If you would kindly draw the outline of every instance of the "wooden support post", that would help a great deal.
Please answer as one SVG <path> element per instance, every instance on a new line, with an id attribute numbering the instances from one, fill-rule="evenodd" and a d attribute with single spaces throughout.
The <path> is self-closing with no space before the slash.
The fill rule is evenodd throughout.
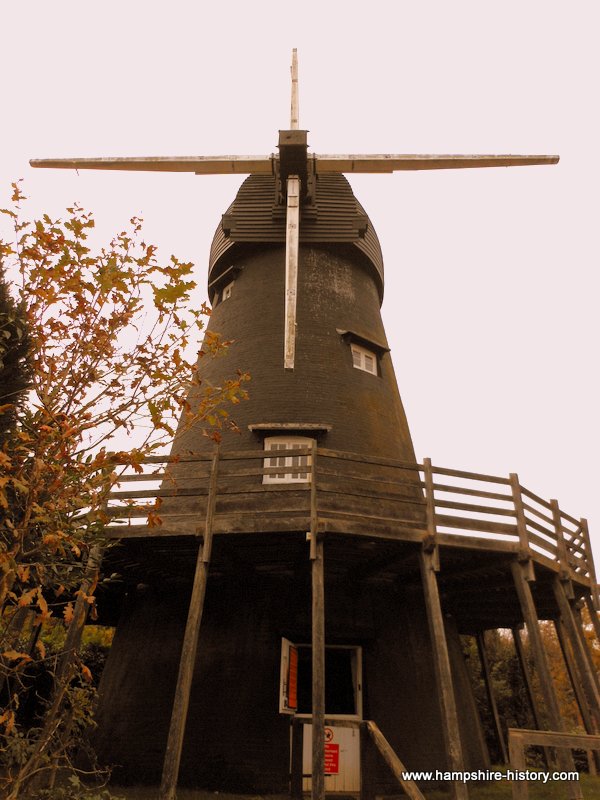
<path id="1" fill-rule="evenodd" d="M 574 601 L 569 604 L 572 611 L 583 652 L 588 663 L 591 676 L 594 680 L 600 699 L 600 678 L 592 655 L 591 648 L 586 636 L 584 623 L 581 613 L 581 605 L 580 601 Z"/>
<path id="2" fill-rule="evenodd" d="M 315 531 L 311 543 L 311 551 L 314 543 L 314 556 L 312 560 L 312 770 L 312 800 L 324 800 L 325 794 L 324 766 L 325 750 L 325 609 L 324 586 L 324 552 L 323 541 L 319 540 Z"/>
<path id="3" fill-rule="evenodd" d="M 589 643 L 585 634 L 585 627 L 581 613 L 581 607 L 584 603 L 579 600 L 575 600 L 569 604 L 575 621 L 575 626 L 579 635 L 579 640 L 581 643 L 581 648 L 588 664 L 591 677 L 592 677 L 598 691 L 598 696 L 600 699 L 600 677 L 596 668 L 592 654 L 592 648 Z"/>
<path id="4" fill-rule="evenodd" d="M 290 787 L 290 794 L 291 800 L 302 800 L 303 794 L 302 788 L 303 778 L 303 739 L 304 725 L 303 720 L 293 717 L 290 728 L 291 734 L 291 764 Z"/>
<path id="5" fill-rule="evenodd" d="M 517 473 L 511 473 L 509 477 L 516 517 L 518 535 L 519 537 L 519 561 L 526 565 L 526 579 L 534 582 L 535 578 L 534 564 L 532 559 L 524 509 L 521 488 Z"/>
<path id="6" fill-rule="evenodd" d="M 94 588 L 97 581 L 102 558 L 102 548 L 95 544 L 90 550 L 83 579 L 74 605 L 73 616 L 68 628 L 63 651 L 59 659 L 55 675 L 55 682 L 58 684 L 71 679 L 71 668 L 73 664 L 74 656 L 80 645 L 84 628 L 90 608 L 87 598 Z"/>
<path id="7" fill-rule="evenodd" d="M 477 645 L 481 666 L 482 674 L 492 717 L 498 746 L 503 764 L 508 764 L 508 753 L 499 715 L 491 679 L 491 674 L 488 661 L 485 643 L 485 631 L 480 631 L 476 637 Z"/>
<path id="8" fill-rule="evenodd" d="M 433 556 L 433 562 L 435 571 L 439 571 L 440 567 L 439 554 L 439 547 L 437 541 L 437 531 L 435 507 L 435 500 L 431 459 L 423 458 L 423 465 L 425 489 L 426 509 L 426 516 L 428 536 L 428 540 L 425 549 L 430 551 Z"/>
<path id="9" fill-rule="evenodd" d="M 533 687 L 532 679 L 528 668 L 526 656 L 520 634 L 519 628 L 512 628 L 511 631 L 519 664 L 535 726 L 539 730 L 543 730 L 543 720 L 539 710 L 537 701 Z M 549 768 L 552 762 L 551 755 L 548 748 L 543 748 L 543 754 L 546 767 Z M 513 760 L 510 756 L 510 747 L 509 749 L 510 764 Z"/>
<path id="10" fill-rule="evenodd" d="M 377 725 L 372 721 L 366 721 L 364 724 L 380 754 L 402 787 L 406 795 L 412 800 L 425 800 L 424 796 L 414 781 L 405 779 L 404 775 L 407 771 L 406 767 L 401 761 Z"/>
<path id="11" fill-rule="evenodd" d="M 593 735 L 599 733 L 598 727 L 591 715 L 589 705 L 580 680 L 578 674 L 577 666 L 572 652 L 569 645 L 569 638 L 564 623 L 560 617 L 554 620 L 555 629 L 569 678 L 580 713 L 586 733 Z"/>
<path id="12" fill-rule="evenodd" d="M 175 800 L 177 784 L 195 662 L 206 589 L 212 547 L 213 521 L 216 503 L 219 460 L 219 451 L 217 446 L 212 462 L 207 503 L 204 534 L 198 553 L 187 621 L 184 635 L 167 744 L 164 760 L 161 786 L 159 792 L 159 800 Z"/>
<path id="13" fill-rule="evenodd" d="M 569 648 L 568 638 L 561 618 L 554 619 L 555 629 L 569 678 L 586 733 L 591 734 L 598 733 L 597 727 L 590 712 L 586 697 L 578 677 L 577 670 L 572 654 Z M 597 769 L 600 765 L 592 752 L 588 750 L 588 762 L 591 774 L 597 774 Z"/>
<path id="14" fill-rule="evenodd" d="M 558 731 L 564 731 L 564 724 L 562 719 L 546 653 L 539 626 L 539 622 L 530 586 L 526 578 L 526 567 L 517 561 L 512 561 L 511 568 L 516 590 L 524 620 L 527 628 L 531 650 L 539 681 L 545 706 L 548 723 L 547 729 Z M 575 768 L 572 755 L 560 749 L 557 754 L 558 765 L 561 770 L 571 771 Z"/>
<path id="15" fill-rule="evenodd" d="M 581 517 L 580 524 L 583 538 L 585 542 L 586 560 L 591 587 L 590 587 L 593 605 L 597 613 L 600 612 L 600 596 L 592 550 L 588 524 L 587 519 Z"/>
<path id="16" fill-rule="evenodd" d="M 594 605 L 593 596 L 592 594 L 586 594 L 584 599 L 587 607 L 591 622 L 593 626 L 597 641 L 600 645 L 600 620 L 598 616 L 598 613 Z"/>
<path id="17" fill-rule="evenodd" d="M 310 541 L 310 557 L 312 561 L 316 556 L 316 547 L 318 532 L 318 505 L 317 466 L 317 456 L 318 452 L 316 439 L 313 439 L 311 447 L 311 468 L 310 507 L 310 531 L 309 535 Z"/>
<path id="18" fill-rule="evenodd" d="M 581 685 L 587 698 L 588 708 L 596 726 L 596 732 L 600 732 L 600 694 L 598 690 L 597 680 L 591 668 L 585 651 L 587 647 L 582 640 L 571 606 L 568 600 L 561 580 L 557 576 L 553 582 L 553 588 L 561 618 L 572 649 Z"/>
<path id="19" fill-rule="evenodd" d="M 449 770 L 455 772 L 464 770 L 464 764 L 452 677 L 444 624 L 435 569 L 435 561 L 432 553 L 421 550 L 419 558 L 432 646 L 437 687 L 439 696 L 443 730 Z M 454 800 L 466 800 L 468 793 L 466 784 L 457 780 L 452 786 Z"/>

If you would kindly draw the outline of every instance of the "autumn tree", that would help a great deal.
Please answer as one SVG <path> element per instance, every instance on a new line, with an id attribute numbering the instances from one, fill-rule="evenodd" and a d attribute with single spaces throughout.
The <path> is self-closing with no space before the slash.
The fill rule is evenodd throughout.
<path id="1" fill-rule="evenodd" d="M 0 443 L 4 438 L 6 433 L 15 420 L 16 411 L 23 402 L 30 380 L 30 370 L 27 357 L 30 349 L 30 344 L 23 307 L 17 304 L 9 292 L 9 287 L 3 270 L 0 270 Z"/>
<path id="2" fill-rule="evenodd" d="M 19 308 L 28 332 L 19 339 L 30 347 L 30 390 L 27 405 L 19 410 L 15 402 L 26 383 L 14 377 L 0 410 L 13 424 L 0 449 L 0 674 L 5 708 L 0 713 L 0 788 L 8 799 L 51 796 L 55 775 L 71 774 L 70 793 L 55 796 L 86 797 L 72 760 L 75 745 L 90 722 L 93 696 L 90 671 L 77 652 L 77 639 L 72 637 L 63 652 L 49 652 L 40 633 L 60 620 L 67 628 L 78 608 L 94 613 L 99 554 L 109 544 L 104 534 L 107 498 L 124 464 L 139 469 L 144 458 L 171 442 L 175 434 L 174 420 L 180 417 L 218 440 L 224 428 L 235 427 L 227 408 L 245 397 L 245 375 L 236 374 L 222 386 L 203 386 L 189 395 L 189 388 L 200 383 L 196 371 L 197 343 L 208 308 L 194 308 L 191 301 L 193 265 L 172 257 L 166 264 L 158 262 L 156 248 L 143 242 L 140 219 L 135 219 L 105 247 L 94 253 L 88 241 L 95 223 L 91 214 L 74 205 L 60 221 L 46 216 L 33 222 L 20 219 L 24 195 L 15 183 L 11 207 L 3 211 L 12 228 L 0 245 L 0 269 L 17 277 L 15 302 L 0 292 L 13 326 L 0 329 L 6 342 L 14 342 L 21 324 L 13 312 Z M 23 712 L 31 688 L 29 676 L 42 672 L 52 677 L 51 687 L 32 721 Z M 228 343 L 206 333 L 199 354 L 209 358 L 222 356 Z M 12 369 L 25 358 L 25 345 L 4 362 Z M 135 447 L 127 445 L 127 435 L 134 436 Z"/>

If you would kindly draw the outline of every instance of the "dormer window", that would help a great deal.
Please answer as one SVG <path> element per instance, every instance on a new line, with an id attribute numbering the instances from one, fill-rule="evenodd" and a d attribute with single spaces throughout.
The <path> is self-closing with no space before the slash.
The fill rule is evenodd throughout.
<path id="1" fill-rule="evenodd" d="M 208 287 L 210 300 L 213 306 L 217 306 L 221 302 L 231 297 L 234 283 L 244 268 L 242 264 L 235 264 L 230 266 L 209 282 Z"/>
<path id="2" fill-rule="evenodd" d="M 263 483 L 305 483 L 310 481 L 311 456 L 307 455 L 295 455 L 288 453 L 284 455 L 267 457 L 264 461 L 265 468 L 281 468 L 281 472 L 267 474 L 263 475 Z M 297 436 L 275 436 L 273 437 L 265 437 L 264 444 L 265 450 L 285 450 L 310 448 L 314 442 L 313 438 Z"/>
<path id="3" fill-rule="evenodd" d="M 378 362 L 385 354 L 389 352 L 389 347 L 381 342 L 375 340 L 367 333 L 348 330 L 335 329 L 345 343 L 350 346 L 353 367 L 369 373 L 375 376 L 380 376 Z"/>
<path id="4" fill-rule="evenodd" d="M 374 375 L 378 375 L 377 366 L 377 356 L 374 352 L 352 342 L 351 347 L 353 366 L 358 369 L 368 372 Z"/>

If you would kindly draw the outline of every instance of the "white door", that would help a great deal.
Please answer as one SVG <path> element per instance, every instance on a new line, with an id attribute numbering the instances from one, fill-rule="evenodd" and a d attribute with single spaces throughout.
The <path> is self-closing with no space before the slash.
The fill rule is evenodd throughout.
<path id="1" fill-rule="evenodd" d="M 325 787 L 327 792 L 360 793 L 360 734 L 358 726 L 351 727 L 336 725 L 336 721 L 348 720 L 358 723 L 362 718 L 362 651 L 360 647 L 338 645 L 325 647 L 325 714 L 330 723 L 326 729 L 325 760 Z M 308 645 L 296 645 L 284 639 L 282 645 L 280 698 L 280 713 L 294 714 L 303 721 L 303 775 L 310 776 L 312 765 L 312 730 L 311 723 L 312 691 L 312 648 Z M 312 779 L 306 776 L 303 780 L 303 791 L 311 792 Z"/>
<path id="2" fill-rule="evenodd" d="M 333 725 L 326 727 L 325 762 L 325 792 L 331 792 L 360 793 L 360 736 L 358 727 L 341 727 Z M 310 774 L 312 758 L 312 726 L 306 723 L 303 727 L 303 775 Z M 310 792 L 312 788 L 312 778 L 303 778 L 303 792 Z"/>

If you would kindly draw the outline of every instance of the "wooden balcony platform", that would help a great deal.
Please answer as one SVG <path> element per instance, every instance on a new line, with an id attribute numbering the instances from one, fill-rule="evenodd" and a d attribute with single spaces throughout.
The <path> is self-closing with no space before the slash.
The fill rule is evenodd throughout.
<path id="1" fill-rule="evenodd" d="M 109 504 L 108 537 L 121 540 L 107 555 L 112 568 L 132 581 L 166 580 L 191 581 L 197 552 L 206 528 L 209 486 L 214 493 L 210 525 L 214 535 L 211 577 L 237 570 L 244 580 L 294 578 L 308 570 L 307 535 L 311 530 L 326 543 L 326 578 L 359 585 L 363 581 L 393 583 L 408 591 L 421 588 L 417 554 L 423 548 L 435 552 L 440 564 L 438 579 L 445 609 L 455 617 L 463 633 L 493 627 L 514 627 L 523 622 L 509 564 L 516 559 L 534 564 L 535 580 L 532 586 L 541 619 L 557 616 L 551 581 L 558 573 L 578 597 L 590 593 L 597 600 L 596 580 L 587 524 L 561 509 L 557 501 L 543 499 L 520 484 L 517 476 L 501 477 L 434 466 L 426 458 L 423 463 L 409 463 L 316 447 L 304 450 L 277 451 L 277 457 L 295 457 L 294 466 L 272 466 L 273 451 L 258 450 L 218 453 L 214 456 L 152 457 L 143 464 L 141 472 L 120 475 Z M 263 482 L 273 475 L 295 482 Z"/>

